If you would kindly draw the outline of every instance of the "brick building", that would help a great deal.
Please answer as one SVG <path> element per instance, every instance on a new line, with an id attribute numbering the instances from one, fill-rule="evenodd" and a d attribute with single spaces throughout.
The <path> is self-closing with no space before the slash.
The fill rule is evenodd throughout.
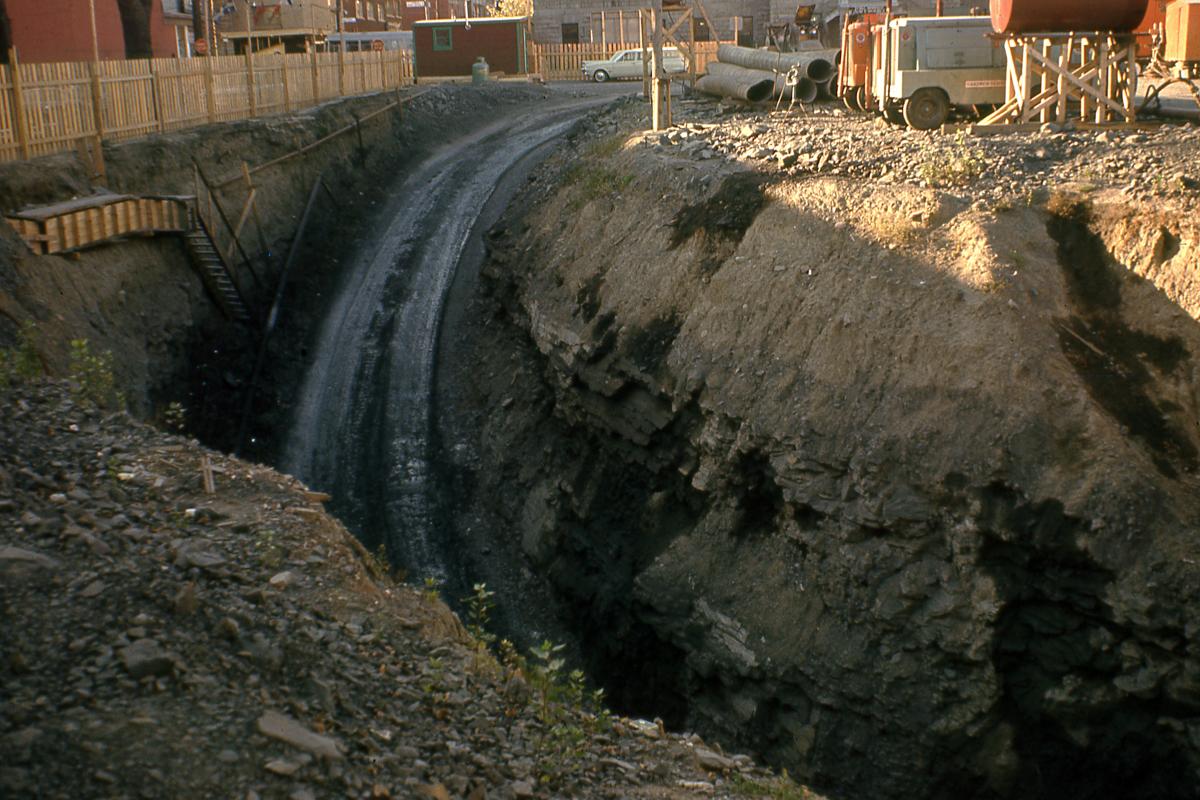
<path id="1" fill-rule="evenodd" d="M 534 0 L 533 28 L 535 41 L 545 43 L 638 42 L 638 9 L 648 7 L 647 0 Z M 704 9 L 716 30 L 711 32 L 697 13 L 697 39 L 731 40 L 736 32 L 744 43 L 764 41 L 766 27 L 771 11 L 771 0 L 703 0 Z"/>
<path id="2" fill-rule="evenodd" d="M 90 16 L 87 3 L 80 3 L 76 0 L 4 0 L 2 11 L 8 22 L 6 36 L 9 45 L 16 48 L 19 61 L 26 62 L 89 61 L 93 59 L 93 41 Z M 122 59 L 126 57 L 125 36 L 117 0 L 95 0 L 98 48 L 101 59 Z"/>
<path id="3" fill-rule="evenodd" d="M 545 43 L 638 42 L 637 10 L 651 5 L 647 0 L 534 0 L 533 28 L 535 41 Z M 779 25 L 793 22 L 799 5 L 816 5 L 814 18 L 827 29 L 837 28 L 842 14 L 850 10 L 871 6 L 882 9 L 885 0 L 733 0 L 702 0 L 703 6 L 716 31 L 710 33 L 697 12 L 697 39 L 718 38 L 723 41 L 738 40 L 749 47 L 766 43 L 768 25 Z M 896 12 L 912 15 L 931 15 L 936 0 L 894 0 Z M 945 0 L 945 14 L 966 14 L 974 7 L 981 7 L 986 14 L 987 0 Z"/>

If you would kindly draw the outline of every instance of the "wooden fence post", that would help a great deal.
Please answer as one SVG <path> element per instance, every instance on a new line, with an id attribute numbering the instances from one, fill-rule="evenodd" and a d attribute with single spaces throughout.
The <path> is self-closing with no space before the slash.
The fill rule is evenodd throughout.
<path id="1" fill-rule="evenodd" d="M 312 91 L 312 105 L 316 105 L 320 100 L 320 91 L 319 70 L 317 50 L 315 44 L 313 44 L 310 51 Z"/>
<path id="2" fill-rule="evenodd" d="M 209 55 L 204 58 L 206 66 L 205 74 L 206 82 L 206 103 L 208 115 L 208 121 L 211 123 L 216 121 L 215 75 L 214 74 L 214 56 Z"/>
<path id="3" fill-rule="evenodd" d="M 252 117 L 256 116 L 257 109 L 256 86 L 255 88 L 253 53 L 252 46 L 252 39 L 250 33 L 250 7 L 248 3 L 245 8 L 246 12 L 247 35 L 245 43 L 245 57 L 247 76 L 247 87 L 249 106 L 249 116 Z"/>
<path id="4" fill-rule="evenodd" d="M 151 87 L 153 106 L 159 132 L 165 131 L 165 121 L 162 106 L 158 73 L 155 67 L 155 61 L 152 57 L 149 61 L 149 66 L 151 78 Z"/>
<path id="5" fill-rule="evenodd" d="M 282 78 L 284 101 L 284 108 L 285 112 L 291 112 L 288 57 L 286 51 L 282 55 Z"/>
<path id="6" fill-rule="evenodd" d="M 104 131 L 102 86 L 98 61 L 92 61 L 90 67 L 91 75 L 92 99 L 95 127 L 94 150 L 94 163 L 96 176 L 102 180 L 106 178 L 106 170 L 103 152 L 103 143 Z"/>
<path id="7" fill-rule="evenodd" d="M 13 91 L 13 123 L 22 158 L 30 159 L 30 134 L 24 101 L 24 97 L 20 74 L 16 48 L 9 48 L 9 70 Z"/>

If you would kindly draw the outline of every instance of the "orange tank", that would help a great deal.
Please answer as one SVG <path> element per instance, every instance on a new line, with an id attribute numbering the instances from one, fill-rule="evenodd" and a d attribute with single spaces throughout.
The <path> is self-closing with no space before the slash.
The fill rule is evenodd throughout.
<path id="1" fill-rule="evenodd" d="M 1103 31 L 1132 32 L 1146 14 L 1149 0 L 991 0 L 990 9 L 993 26 L 996 32 L 1008 34 L 1078 31 Z"/>

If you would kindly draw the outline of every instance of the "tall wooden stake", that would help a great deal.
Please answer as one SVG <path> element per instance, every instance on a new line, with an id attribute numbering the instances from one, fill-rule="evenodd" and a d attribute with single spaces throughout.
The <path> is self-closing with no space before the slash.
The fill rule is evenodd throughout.
<path id="1" fill-rule="evenodd" d="M 247 75 L 247 84 L 249 107 L 249 113 L 251 117 L 256 116 L 257 104 L 253 57 L 252 32 L 252 22 L 249 2 L 245 7 L 246 36 L 245 43 L 245 56 Z"/>
<path id="2" fill-rule="evenodd" d="M 30 133 L 25 108 L 23 91 L 16 48 L 12 46 L 9 50 L 9 67 L 13 96 L 14 123 L 22 159 L 30 159 Z"/>
<path id="3" fill-rule="evenodd" d="M 103 181 L 106 175 L 102 144 L 104 133 L 103 108 L 103 100 L 99 60 L 98 35 L 95 12 L 95 0 L 89 0 L 89 6 L 93 52 L 93 59 L 91 67 L 91 79 L 93 108 L 95 124 L 94 159 L 97 177 Z"/>

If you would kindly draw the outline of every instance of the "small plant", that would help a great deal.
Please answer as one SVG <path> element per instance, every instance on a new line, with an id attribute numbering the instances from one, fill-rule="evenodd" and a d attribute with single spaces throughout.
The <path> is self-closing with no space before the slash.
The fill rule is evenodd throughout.
<path id="1" fill-rule="evenodd" d="M 428 576 L 424 579 L 422 595 L 425 600 L 430 603 L 436 603 L 440 598 L 440 587 L 441 583 L 439 579 L 433 576 Z"/>
<path id="2" fill-rule="evenodd" d="M 367 551 L 366 559 L 366 563 L 369 573 L 377 580 L 387 577 L 390 573 L 390 562 L 385 543 L 381 542 L 374 551 Z"/>
<path id="3" fill-rule="evenodd" d="M 485 583 L 475 583 L 473 587 L 473 594 L 463 599 L 467 606 L 468 618 L 467 630 L 483 650 L 489 647 L 496 641 L 496 636 L 488 630 L 492 610 L 494 609 L 494 592 L 488 590 Z"/>
<path id="4" fill-rule="evenodd" d="M 796 784 L 784 771 L 781 777 L 768 780 L 755 780 L 740 774 L 734 774 L 732 781 L 733 792 L 739 796 L 772 798 L 774 800 L 808 800 L 814 796 L 806 787 Z"/>
<path id="5" fill-rule="evenodd" d="M 948 154 L 944 151 L 932 153 L 921 163 L 919 174 L 923 181 L 932 186 L 964 186 L 975 182 L 984 174 L 986 166 L 986 154 L 981 150 L 968 145 L 965 131 L 960 131 L 956 136 L 954 144 Z"/>
<path id="6" fill-rule="evenodd" d="M 608 168 L 589 164 L 578 164 L 568 170 L 563 180 L 564 185 L 580 187 L 578 193 L 568 204 L 572 211 L 576 211 L 595 199 L 621 191 L 634 179 L 632 175 L 618 173 Z"/>
<path id="7" fill-rule="evenodd" d="M 21 326 L 18 336 L 18 342 L 15 347 L 0 349 L 0 389 L 11 385 L 19 380 L 28 381 L 44 373 L 42 363 L 34 345 L 36 329 L 32 322 L 26 322 Z"/>
<path id="8" fill-rule="evenodd" d="M 587 147 L 584 154 L 586 158 L 610 158 L 620 151 L 624 146 L 626 139 L 625 134 L 616 134 L 592 143 Z"/>
<path id="9" fill-rule="evenodd" d="M 69 375 L 75 386 L 74 390 L 79 397 L 89 401 L 102 408 L 116 409 L 124 407 L 125 401 L 123 394 L 116 389 L 116 383 L 113 371 L 113 361 L 111 351 L 100 353 L 92 353 L 88 341 L 83 338 L 70 341 L 70 352 Z"/>

